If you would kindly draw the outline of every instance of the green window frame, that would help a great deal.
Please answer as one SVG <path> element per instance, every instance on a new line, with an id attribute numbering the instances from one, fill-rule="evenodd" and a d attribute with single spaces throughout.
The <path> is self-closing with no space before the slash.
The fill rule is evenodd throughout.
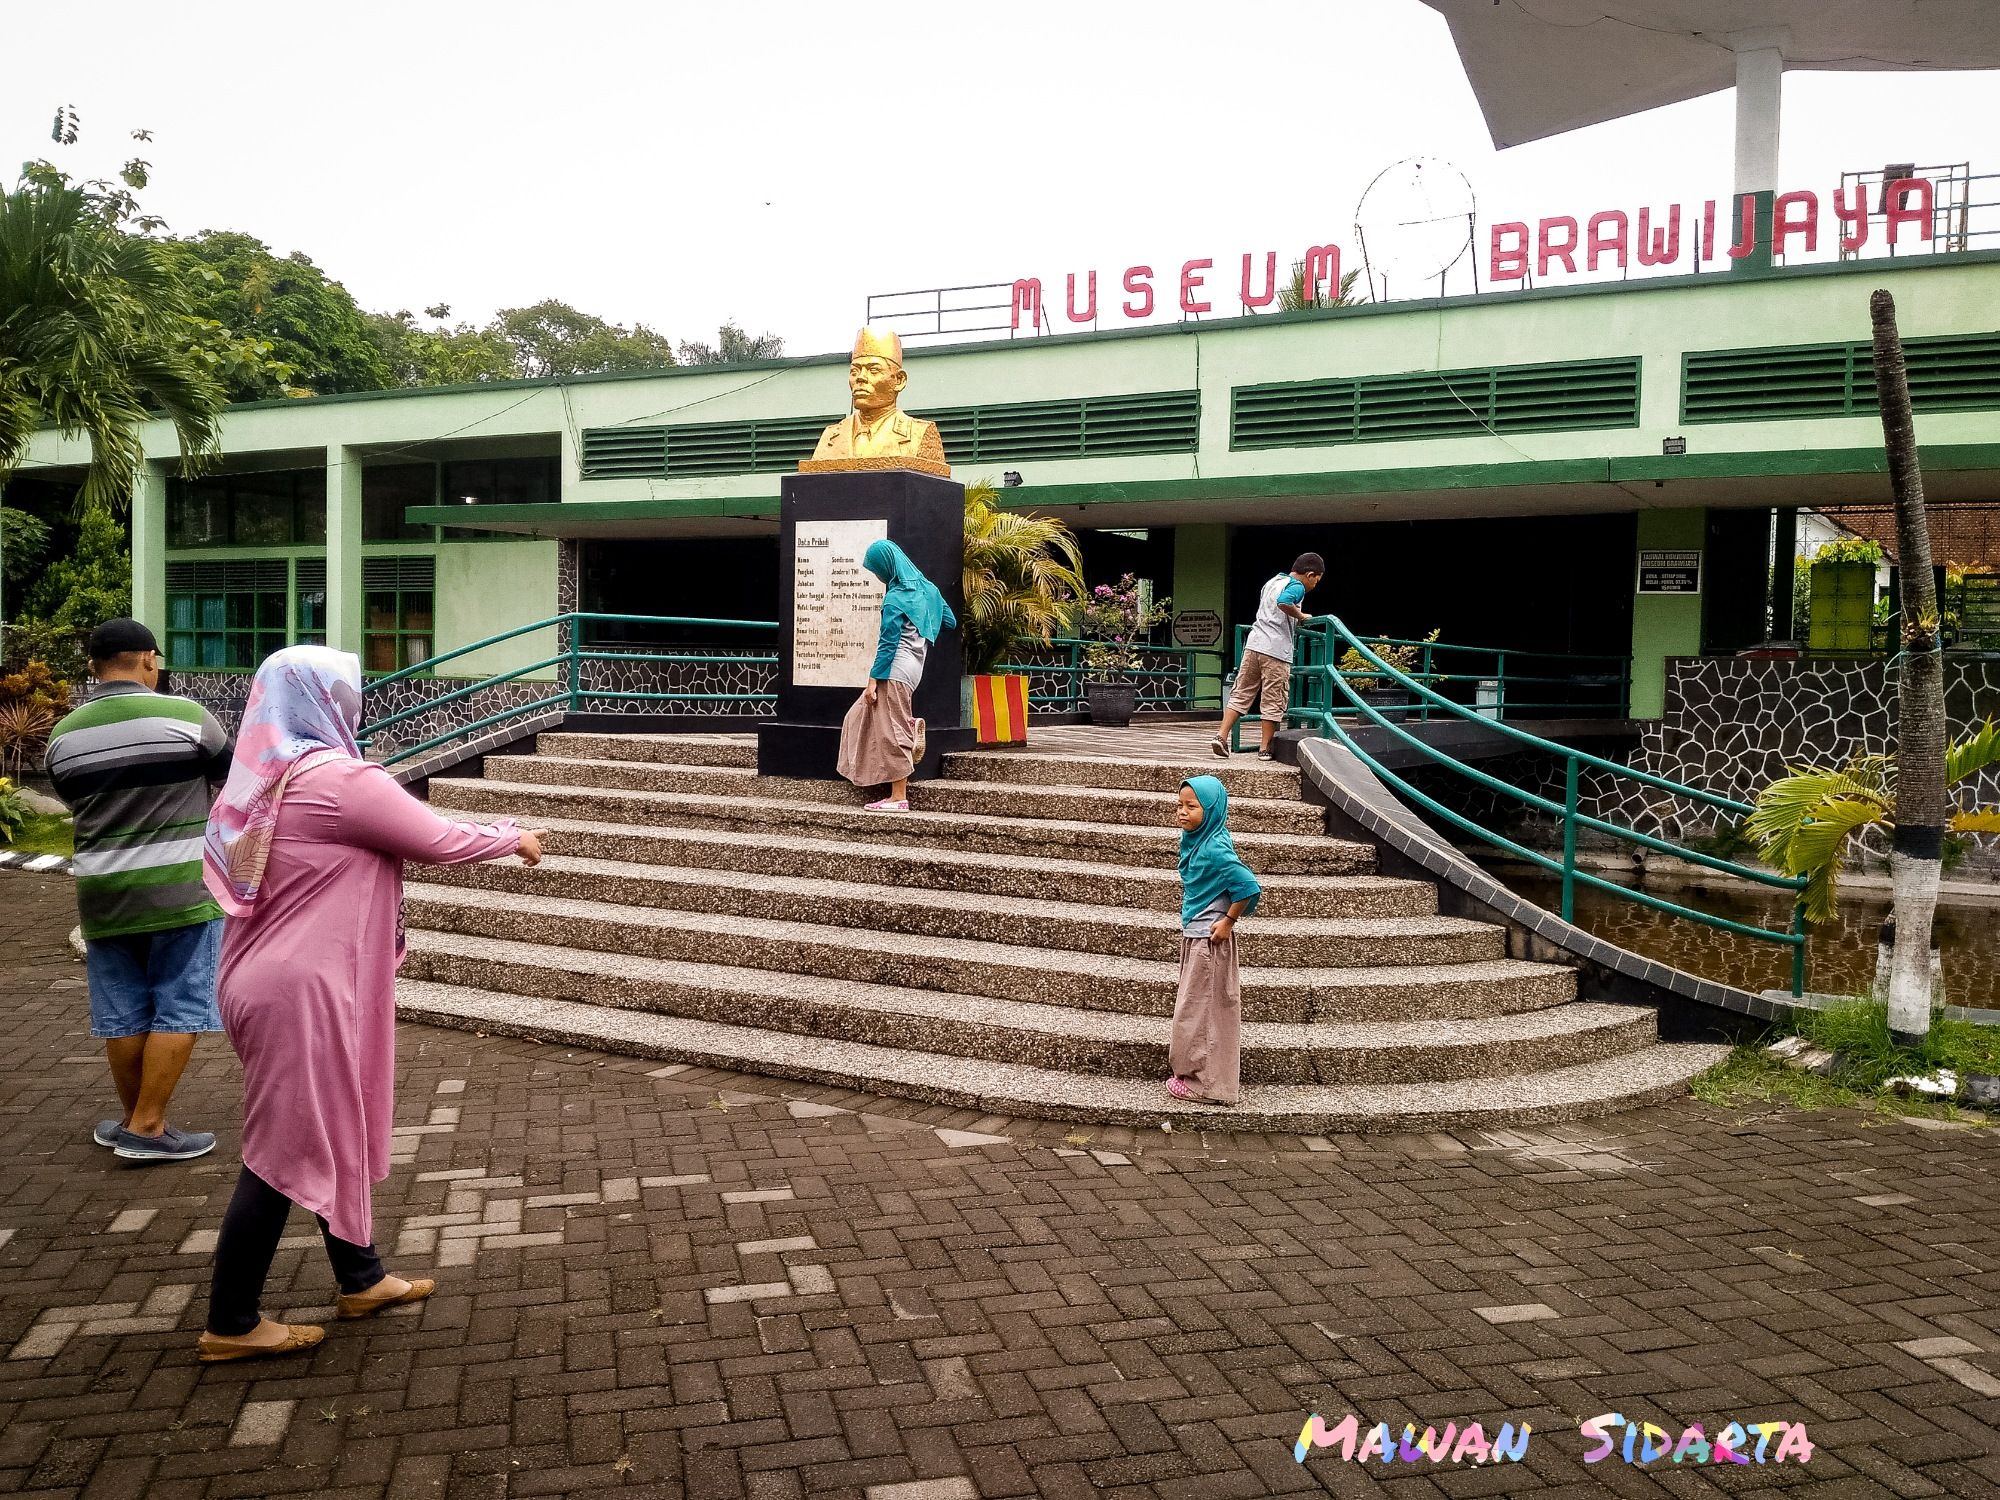
<path id="1" fill-rule="evenodd" d="M 289 558 L 235 561 L 168 562 L 166 583 L 167 621 L 166 656 L 171 667 L 185 671 L 250 671 L 272 652 L 288 645 Z"/>
<path id="2" fill-rule="evenodd" d="M 326 537 L 325 470 L 319 469 L 251 471 L 169 479 L 167 499 L 166 544 L 169 551 L 219 547 L 324 546 Z"/>
<path id="3" fill-rule="evenodd" d="M 370 674 L 384 674 L 417 665 L 435 654 L 435 559 L 433 555 L 364 557 L 363 565 L 363 672 Z"/>

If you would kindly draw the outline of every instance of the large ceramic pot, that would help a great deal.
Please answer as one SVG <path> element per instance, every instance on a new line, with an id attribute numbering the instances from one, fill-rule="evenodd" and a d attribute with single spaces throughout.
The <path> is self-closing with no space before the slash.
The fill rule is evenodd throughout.
<path id="1" fill-rule="evenodd" d="M 1137 706 L 1138 689 L 1137 684 L 1095 681 L 1086 681 L 1082 687 L 1093 724 L 1116 726 L 1128 726 Z"/>

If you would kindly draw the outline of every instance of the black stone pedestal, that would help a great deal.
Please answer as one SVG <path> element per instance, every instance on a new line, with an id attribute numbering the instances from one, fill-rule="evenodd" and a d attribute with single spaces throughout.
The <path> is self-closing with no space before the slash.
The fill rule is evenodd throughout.
<path id="1" fill-rule="evenodd" d="M 781 487 L 778 669 L 775 718 L 758 729 L 758 774 L 811 779 L 835 779 L 840 725 L 865 684 L 866 663 L 854 670 L 851 685 L 808 685 L 795 682 L 797 528 L 801 521 L 881 521 L 888 539 L 898 544 L 943 594 L 956 616 L 962 612 L 963 487 L 954 481 L 903 469 L 788 475 Z M 926 722 L 926 753 L 913 779 L 935 777 L 942 755 L 973 747 L 975 730 L 961 724 L 961 648 L 958 628 L 948 626 L 929 647 L 921 683 L 914 697 L 915 714 Z M 872 626 L 867 634 L 871 659 L 875 635 Z"/>

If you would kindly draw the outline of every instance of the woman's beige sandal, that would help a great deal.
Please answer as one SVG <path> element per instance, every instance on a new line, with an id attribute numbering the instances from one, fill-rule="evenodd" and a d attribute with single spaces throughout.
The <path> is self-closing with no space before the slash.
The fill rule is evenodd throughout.
<path id="1" fill-rule="evenodd" d="M 323 1341 L 326 1331 L 320 1326 L 279 1324 L 267 1319 L 247 1336 L 223 1336 L 204 1331 L 198 1339 L 198 1361 L 208 1363 L 280 1356 L 312 1348 Z M 273 1329 L 282 1331 L 282 1336 L 273 1341 L 259 1341 L 259 1336 Z"/>
<path id="2" fill-rule="evenodd" d="M 338 1295 L 337 1312 L 341 1319 L 357 1319 L 372 1315 L 387 1307 L 418 1302 L 430 1296 L 436 1287 L 435 1279 L 425 1278 L 407 1281 L 401 1292 L 384 1292 L 383 1286 L 401 1279 L 386 1275 L 382 1282 L 360 1293 Z"/>

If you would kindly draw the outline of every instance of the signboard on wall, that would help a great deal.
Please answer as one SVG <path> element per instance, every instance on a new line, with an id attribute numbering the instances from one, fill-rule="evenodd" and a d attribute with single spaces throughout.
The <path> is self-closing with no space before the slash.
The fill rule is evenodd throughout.
<path id="1" fill-rule="evenodd" d="M 866 680 L 877 649 L 884 586 L 862 567 L 862 557 L 871 543 L 887 538 L 886 520 L 799 520 L 795 530 L 793 642 L 793 682 L 799 686 L 860 688 Z"/>
<path id="2" fill-rule="evenodd" d="M 1207 610 L 1187 610 L 1176 615 L 1172 630 L 1173 638 L 1177 644 L 1188 647 L 1205 647 L 1213 645 L 1220 639 L 1222 628 L 1219 616 L 1216 612 Z"/>
<path id="3" fill-rule="evenodd" d="M 1671 594 L 1692 595 L 1701 593 L 1700 577 L 1702 553 L 1700 549 L 1682 550 L 1641 550 L 1639 554 L 1637 594 Z"/>

